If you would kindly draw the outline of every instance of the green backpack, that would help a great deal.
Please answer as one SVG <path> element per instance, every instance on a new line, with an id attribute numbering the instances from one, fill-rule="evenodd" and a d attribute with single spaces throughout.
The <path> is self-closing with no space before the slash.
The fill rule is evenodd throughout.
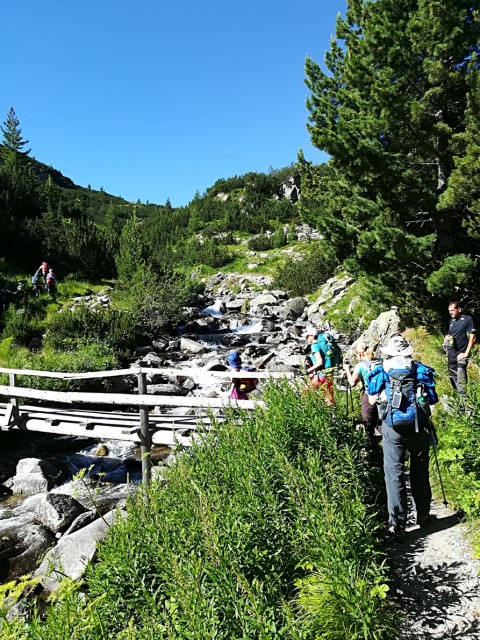
<path id="1" fill-rule="evenodd" d="M 317 339 L 317 344 L 319 345 L 324 363 L 323 369 L 326 369 L 338 366 L 342 363 L 343 359 L 342 352 L 331 333 L 325 331 L 320 333 Z"/>

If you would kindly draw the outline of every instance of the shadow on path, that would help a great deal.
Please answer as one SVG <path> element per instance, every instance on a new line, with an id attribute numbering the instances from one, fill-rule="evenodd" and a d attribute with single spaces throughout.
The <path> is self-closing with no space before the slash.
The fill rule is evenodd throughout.
<path id="1" fill-rule="evenodd" d="M 440 508 L 445 513 L 451 514 L 444 517 L 434 516 L 429 524 L 423 529 L 416 527 L 407 531 L 405 544 L 388 543 L 387 551 L 392 569 L 391 596 L 405 616 L 408 629 L 402 637 L 406 640 L 421 638 L 427 640 L 437 638 L 461 638 L 468 640 L 480 637 L 480 594 L 477 563 L 469 562 L 468 545 L 461 527 L 456 526 L 461 522 L 459 515 Z"/>

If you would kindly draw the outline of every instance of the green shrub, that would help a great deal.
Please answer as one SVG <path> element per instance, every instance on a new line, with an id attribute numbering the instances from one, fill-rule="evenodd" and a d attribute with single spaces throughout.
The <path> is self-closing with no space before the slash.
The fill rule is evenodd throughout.
<path id="1" fill-rule="evenodd" d="M 273 287 L 285 290 L 292 296 L 302 296 L 314 292 L 318 287 L 326 282 L 333 274 L 337 265 L 332 253 L 326 242 L 319 241 L 310 247 L 307 254 L 297 261 L 292 258 L 288 258 L 285 264 L 279 268 L 274 278 Z"/>
<path id="2" fill-rule="evenodd" d="M 370 468 L 359 453 L 362 440 L 340 411 L 326 407 L 319 394 L 280 384 L 265 389 L 266 408 L 250 416 L 233 410 L 227 422 L 216 425 L 215 435 L 206 436 L 202 444 L 178 457 L 175 464 L 163 470 L 165 481 L 155 481 L 147 493 L 141 492 L 130 500 L 127 519 L 118 519 L 99 551 L 99 562 L 89 568 L 81 597 L 69 588 L 41 622 L 37 617 L 29 628 L 29 638 L 117 639 L 212 638 L 223 640 L 234 638 L 333 638 L 337 640 L 398 638 L 395 616 L 385 597 L 387 591 L 385 570 L 375 542 L 375 524 L 368 498 L 371 490 Z"/>
<path id="3" fill-rule="evenodd" d="M 15 345 L 27 347 L 34 337 L 41 337 L 44 330 L 42 321 L 28 307 L 19 309 L 12 306 L 7 310 L 6 317 L 6 321 L 3 333 L 3 338 L 11 337 Z"/>

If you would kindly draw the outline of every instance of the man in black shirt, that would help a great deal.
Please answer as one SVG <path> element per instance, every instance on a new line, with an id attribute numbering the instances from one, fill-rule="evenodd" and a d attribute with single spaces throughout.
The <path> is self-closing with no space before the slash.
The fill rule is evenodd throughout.
<path id="1" fill-rule="evenodd" d="M 448 310 L 451 318 L 448 333 L 445 337 L 444 344 L 447 350 L 448 364 L 450 379 L 453 387 L 461 396 L 465 395 L 466 391 L 465 387 L 467 382 L 467 367 L 471 350 L 476 342 L 476 331 L 472 317 L 463 313 L 459 302 L 454 301 L 449 303 Z"/>

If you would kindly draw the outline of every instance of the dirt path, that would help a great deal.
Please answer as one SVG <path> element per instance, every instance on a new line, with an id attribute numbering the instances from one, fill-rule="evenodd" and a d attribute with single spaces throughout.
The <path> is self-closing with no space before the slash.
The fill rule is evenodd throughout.
<path id="1" fill-rule="evenodd" d="M 467 538 L 467 525 L 461 523 L 456 514 L 438 503 L 432 507 L 432 521 L 425 529 L 421 529 L 412 522 L 407 528 L 406 542 L 402 544 L 391 542 L 388 547 L 388 554 L 394 577 L 392 588 L 393 597 L 406 617 L 406 629 L 402 637 L 406 640 L 420 639 L 459 638 L 466 640 L 480 640 L 480 562 L 474 558 Z"/>

